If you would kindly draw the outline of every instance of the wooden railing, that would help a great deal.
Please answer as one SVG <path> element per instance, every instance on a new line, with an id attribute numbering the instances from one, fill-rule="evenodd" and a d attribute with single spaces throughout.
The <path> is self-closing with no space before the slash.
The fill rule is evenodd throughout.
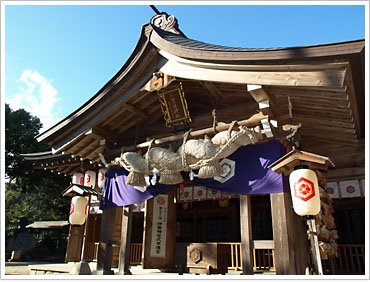
<path id="1" fill-rule="evenodd" d="M 275 265 L 274 246 L 272 240 L 264 241 L 255 240 L 253 243 L 253 258 L 254 260 L 253 271 L 268 271 L 272 272 L 276 271 Z M 242 270 L 242 256 L 241 243 L 221 243 L 226 244 L 230 246 L 230 261 L 228 269 L 231 270 Z"/>
<path id="2" fill-rule="evenodd" d="M 338 249 L 337 253 L 338 255 L 335 259 L 335 274 L 365 274 L 364 266 L 365 268 L 365 245 L 345 244 L 338 245 Z"/>
<path id="3" fill-rule="evenodd" d="M 86 243 L 85 252 L 85 257 L 86 261 L 93 261 L 97 260 L 97 258 L 99 242 L 94 242 L 96 243 Z"/>
<path id="4" fill-rule="evenodd" d="M 131 243 L 130 247 L 130 251 L 129 264 L 134 265 L 141 264 L 142 260 L 142 248 L 143 244 L 141 243 Z"/>
<path id="5" fill-rule="evenodd" d="M 273 272 L 276 271 L 275 264 L 274 250 L 273 245 L 273 241 L 253 241 L 253 254 L 254 262 L 253 271 L 269 271 Z M 230 246 L 230 260 L 228 270 L 242 270 L 242 258 L 241 243 L 237 242 L 235 243 L 222 243 Z M 131 243 L 130 247 L 130 251 L 129 264 L 134 265 L 141 264 L 142 260 L 142 243 Z M 98 247 L 99 243 L 98 242 L 94 243 L 86 243 L 86 261 L 96 261 L 97 259 Z"/>
<path id="6" fill-rule="evenodd" d="M 129 263 L 133 265 L 137 264 L 141 264 L 142 256 L 142 245 L 141 243 L 135 244 L 137 243 L 132 243 L 130 246 L 130 255 L 129 259 L 130 259 Z M 97 243 L 86 243 L 86 254 L 85 252 L 86 261 L 96 261 L 97 259 L 99 242 L 95 242 Z M 116 247 L 115 247 L 113 248 L 118 248 Z"/>

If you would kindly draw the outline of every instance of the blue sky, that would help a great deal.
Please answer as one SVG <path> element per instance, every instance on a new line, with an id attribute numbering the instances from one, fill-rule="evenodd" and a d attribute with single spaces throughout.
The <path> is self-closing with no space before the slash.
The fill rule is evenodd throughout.
<path id="1" fill-rule="evenodd" d="M 98 91 L 119 69 L 125 62 L 137 43 L 142 25 L 148 22 L 155 14 L 149 5 L 67 5 L 5 5 L 5 44 L 5 102 L 9 103 L 12 109 L 24 108 L 40 118 L 45 130 L 75 110 Z M 344 5 L 313 5 L 321 2 L 314 2 L 308 5 L 272 5 L 251 5 L 247 2 L 238 2 L 240 5 L 195 5 L 193 1 L 191 5 L 156 5 L 159 11 L 174 15 L 178 20 L 180 28 L 187 37 L 209 43 L 235 47 L 266 48 L 301 46 L 352 40 L 365 38 L 365 2 L 348 2 Z"/>

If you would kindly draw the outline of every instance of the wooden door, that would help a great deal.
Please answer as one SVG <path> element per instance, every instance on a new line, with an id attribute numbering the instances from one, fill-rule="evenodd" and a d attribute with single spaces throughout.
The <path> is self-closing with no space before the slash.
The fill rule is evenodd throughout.
<path id="1" fill-rule="evenodd" d="M 84 225 L 78 226 L 80 225 L 70 225 L 66 255 L 65 261 L 68 262 L 79 262 L 81 259 L 82 242 L 83 242 Z"/>

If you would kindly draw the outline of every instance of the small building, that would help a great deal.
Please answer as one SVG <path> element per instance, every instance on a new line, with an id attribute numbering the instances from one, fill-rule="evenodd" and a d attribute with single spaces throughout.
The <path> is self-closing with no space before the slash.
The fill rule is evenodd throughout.
<path id="1" fill-rule="evenodd" d="M 99 192 L 91 201 L 85 249 L 86 260 L 96 260 L 102 273 L 110 273 L 111 266 L 117 266 L 123 274 L 129 264 L 142 264 L 144 268 L 171 269 L 197 271 L 203 253 L 211 258 L 205 265 L 223 273 L 225 264 L 230 269 L 242 270 L 244 274 L 252 274 L 257 271 L 271 271 L 277 274 L 304 274 L 312 263 L 305 219 L 294 213 L 286 177 L 267 168 L 287 153 L 295 149 L 328 157 L 336 167 L 318 168 L 320 186 L 327 195 L 333 209 L 336 251 L 334 256 L 322 257 L 325 270 L 338 274 L 364 274 L 365 220 L 365 84 L 364 55 L 365 39 L 304 47 L 257 49 L 224 47 L 189 39 L 180 29 L 174 16 L 161 13 L 144 24 L 137 44 L 131 55 L 115 76 L 84 104 L 50 129 L 37 136 L 37 140 L 52 147 L 52 152 L 23 155 L 32 162 L 35 169 L 49 169 L 72 176 L 90 170 L 97 174 L 101 168 L 107 167 L 104 187 L 94 189 Z M 230 140 L 234 133 L 243 131 L 249 136 L 250 143 L 241 145 L 225 157 L 215 154 L 210 157 L 216 162 L 209 170 L 217 169 L 219 163 L 223 170 L 216 177 L 200 178 L 200 159 L 187 161 L 182 144 L 190 140 L 201 142 L 193 146 L 210 145 L 218 133 L 224 132 L 225 140 Z M 80 261 L 84 226 L 71 226 L 66 261 Z M 154 148 L 162 148 L 170 157 L 162 159 L 161 170 L 153 174 L 154 157 L 144 153 Z M 170 171 L 182 180 L 164 183 Z M 138 163 L 129 162 L 128 156 L 135 156 Z M 151 183 L 140 178 L 146 174 L 150 176 Z M 178 161 L 182 168 L 168 168 Z M 139 185 L 129 185 L 136 177 Z M 165 204 L 166 210 L 158 209 L 160 204 Z M 209 250 L 201 249 L 208 244 Z M 143 163 L 149 167 L 141 169 Z"/>

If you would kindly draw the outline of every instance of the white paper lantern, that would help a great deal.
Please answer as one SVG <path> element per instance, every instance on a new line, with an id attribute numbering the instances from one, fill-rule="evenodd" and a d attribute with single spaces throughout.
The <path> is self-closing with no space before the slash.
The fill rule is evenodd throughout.
<path id="1" fill-rule="evenodd" d="M 95 188 L 96 176 L 96 172 L 91 170 L 89 170 L 85 172 L 84 185 L 85 186 Z"/>
<path id="2" fill-rule="evenodd" d="M 291 173 L 289 179 L 291 191 L 291 195 L 293 204 L 294 211 L 300 216 L 311 215 L 317 215 L 320 211 L 320 196 L 318 182 L 316 174 L 313 170 L 309 170 L 307 166 L 299 166 Z"/>
<path id="3" fill-rule="evenodd" d="M 101 168 L 100 170 L 99 168 L 98 175 L 98 186 L 99 188 L 103 188 L 104 184 L 105 176 L 106 171 L 107 173 L 107 169 L 105 168 Z"/>
<path id="4" fill-rule="evenodd" d="M 79 172 L 75 173 L 74 173 L 72 177 L 72 184 L 84 185 L 84 174 Z"/>
<path id="5" fill-rule="evenodd" d="M 75 225 L 80 225 L 84 224 L 85 221 L 87 216 L 87 209 L 88 201 L 85 197 L 79 196 L 74 196 L 71 201 L 70 211 L 69 220 L 70 224 Z"/>

